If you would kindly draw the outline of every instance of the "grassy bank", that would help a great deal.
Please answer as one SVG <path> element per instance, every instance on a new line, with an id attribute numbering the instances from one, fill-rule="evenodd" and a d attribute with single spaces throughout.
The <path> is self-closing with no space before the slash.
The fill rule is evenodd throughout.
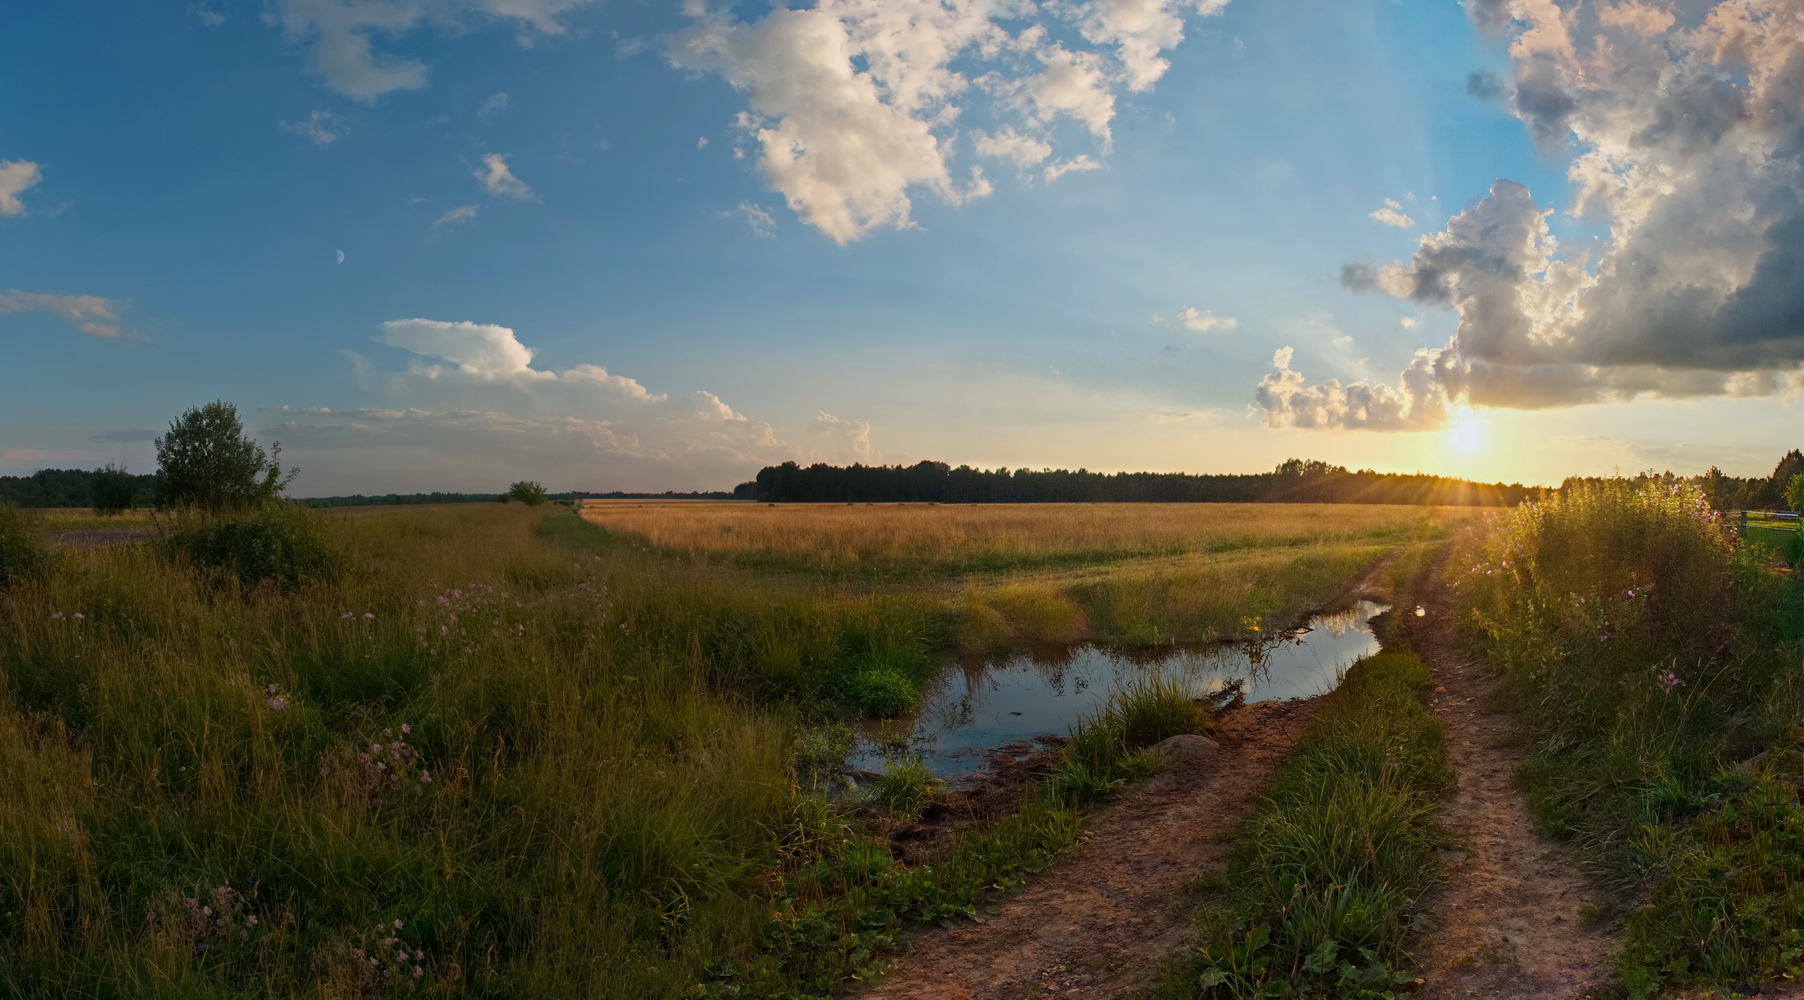
<path id="1" fill-rule="evenodd" d="M 1796 580 L 1769 569 L 1770 551 L 1738 539 L 1692 488 L 1615 482 L 1527 505 L 1493 521 L 1451 565 L 1473 649 L 1496 666 L 1535 743 L 1522 772 L 1534 810 L 1550 830 L 1575 844 L 1586 864 L 1615 889 L 1596 909 L 1623 922 L 1624 948 L 1620 961 L 1625 991 L 1637 997 L 1691 987 L 1751 989 L 1776 976 L 1804 974 L 1804 815 L 1798 803 L 1804 688 L 1804 598 Z"/>
<path id="2" fill-rule="evenodd" d="M 0 767 L 16 779 L 0 784 L 0 994 L 31 996 L 359 996 L 363 995 L 679 997 L 706 981 L 747 996 L 818 992 L 867 958 L 904 919 L 954 918 L 1069 845 L 1084 802 L 1150 767 L 1136 736 L 1096 736 L 1010 820 L 971 832 L 931 864 L 900 866 L 851 814 L 797 780 L 798 751 L 818 722 L 904 706 L 961 632 L 961 591 L 901 586 L 847 587 L 671 553 L 542 509 L 483 506 L 369 510 L 325 516 L 326 537 L 346 558 L 335 576 L 252 587 L 145 545 L 65 552 L 0 587 Z M 1353 558 L 1318 582 L 1343 587 L 1364 564 Z"/>
<path id="3" fill-rule="evenodd" d="M 1406 939 L 1417 929 L 1421 896 L 1437 882 L 1440 834 L 1431 817 L 1437 799 L 1451 784 L 1439 725 L 1421 703 L 1434 681 L 1420 658 L 1406 651 L 1388 651 L 1355 663 L 1338 689 L 1329 695 L 1267 794 L 1267 801 L 1244 828 L 1228 870 L 1216 879 L 1199 923 L 1199 948 L 1171 968 L 1159 996 L 1166 998 L 1239 998 L 1303 996 L 1382 997 L 1406 991 L 1416 978 L 1407 968 Z"/>

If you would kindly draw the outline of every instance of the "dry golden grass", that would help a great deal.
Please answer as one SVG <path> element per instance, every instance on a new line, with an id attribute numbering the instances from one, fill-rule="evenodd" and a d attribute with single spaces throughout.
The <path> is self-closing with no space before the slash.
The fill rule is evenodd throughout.
<path id="1" fill-rule="evenodd" d="M 1335 504 L 1186 504 L 840 505 L 818 504 L 773 505 L 724 502 L 589 501 L 583 517 L 609 531 L 636 536 L 665 551 L 723 557 L 743 565 L 777 569 L 838 572 L 901 570 L 947 574 L 1090 565 L 1120 560 L 1326 544 L 1386 544 L 1436 534 L 1478 512 L 1476 508 Z"/>

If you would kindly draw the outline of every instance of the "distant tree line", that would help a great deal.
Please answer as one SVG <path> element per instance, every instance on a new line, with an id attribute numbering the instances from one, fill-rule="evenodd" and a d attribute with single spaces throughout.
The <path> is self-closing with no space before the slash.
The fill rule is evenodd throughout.
<path id="1" fill-rule="evenodd" d="M 1350 503 L 1437 505 L 1515 505 L 1541 489 L 1517 484 L 1481 483 L 1440 476 L 1353 471 L 1320 461 L 1289 459 L 1267 474 L 1103 473 L 1081 470 L 980 469 L 925 460 L 912 466 L 800 466 L 793 462 L 761 469 L 755 481 L 741 486 L 734 495 L 766 502 L 938 502 L 942 503 L 1147 502 L 1182 503 L 1235 502 Z"/>
<path id="2" fill-rule="evenodd" d="M 69 469 L 44 469 L 27 476 L 0 476 L 0 502 L 31 508 L 68 508 L 102 506 L 104 498 L 97 494 L 106 491 L 110 476 L 118 475 L 118 470 L 104 468 L 93 470 Z M 154 474 L 133 475 L 126 472 L 130 491 L 126 507 L 150 507 L 157 503 L 156 478 Z"/>
<path id="3" fill-rule="evenodd" d="M 1637 481 L 1687 482 L 1701 487 L 1716 510 L 1793 510 L 1787 494 L 1788 487 L 1794 476 L 1804 475 L 1804 452 L 1793 448 L 1782 456 L 1769 477 L 1743 478 L 1728 476 L 1715 466 L 1698 476 L 1677 476 L 1669 470 L 1661 473 L 1645 472 L 1631 478 Z M 1569 477 L 1562 485 L 1562 491 L 1578 484 L 1601 482 L 1597 477 Z"/>
<path id="4" fill-rule="evenodd" d="M 301 498 L 297 501 L 311 507 L 490 503 L 506 499 L 509 494 L 432 492 L 428 493 L 367 495 L 360 494 L 340 496 Z M 544 499 L 555 502 L 585 499 L 735 499 L 735 493 L 727 491 L 668 492 L 656 493 L 567 491 L 544 494 Z"/>

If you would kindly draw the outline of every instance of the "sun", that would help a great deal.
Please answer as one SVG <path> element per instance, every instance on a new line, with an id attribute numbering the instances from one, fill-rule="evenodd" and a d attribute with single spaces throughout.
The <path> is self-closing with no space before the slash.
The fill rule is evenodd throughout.
<path id="1" fill-rule="evenodd" d="M 1484 450 L 1487 442 L 1487 430 L 1488 420 L 1469 409 L 1460 411 L 1448 433 L 1448 438 L 1455 450 L 1468 454 L 1473 454 Z"/>

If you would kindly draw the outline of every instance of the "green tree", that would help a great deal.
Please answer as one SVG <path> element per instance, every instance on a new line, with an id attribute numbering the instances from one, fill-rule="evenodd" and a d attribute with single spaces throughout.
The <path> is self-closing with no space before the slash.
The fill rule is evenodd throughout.
<path id="1" fill-rule="evenodd" d="M 245 435 L 235 405 L 219 400 L 190 409 L 171 424 L 167 434 L 155 440 L 158 462 L 157 482 L 160 504 L 166 507 L 195 507 L 213 513 L 252 507 L 278 498 L 294 476 L 292 469 L 285 477 L 278 463 L 281 445 L 275 443 L 269 453 Z"/>
<path id="2" fill-rule="evenodd" d="M 135 478 L 123 467 L 110 463 L 92 474 L 89 479 L 90 498 L 94 512 L 98 515 L 108 516 L 120 513 L 132 507 L 136 485 Z"/>
<path id="3" fill-rule="evenodd" d="M 1804 515 L 1804 472 L 1791 476 L 1786 488 L 1786 495 L 1790 509 L 1794 512 Z"/>
<path id="4" fill-rule="evenodd" d="M 512 500 L 518 500 L 529 506 L 536 506 L 544 503 L 547 499 L 546 489 L 540 483 L 533 481 L 519 481 L 512 483 L 503 498 L 504 502 Z"/>

